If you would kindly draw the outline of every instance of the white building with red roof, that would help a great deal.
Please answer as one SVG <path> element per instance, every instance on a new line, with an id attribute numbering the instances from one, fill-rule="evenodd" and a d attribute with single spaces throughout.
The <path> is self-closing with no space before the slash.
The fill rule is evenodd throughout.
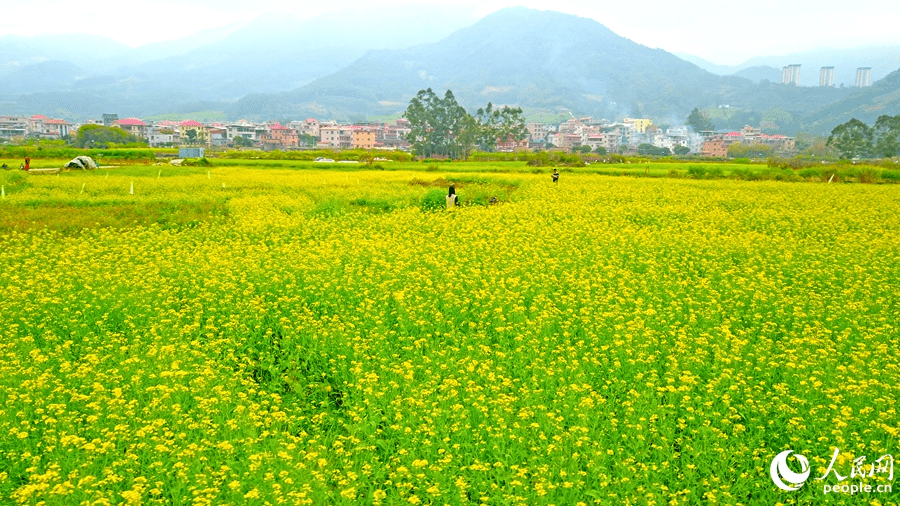
<path id="1" fill-rule="evenodd" d="M 313 118 L 309 118 L 303 121 L 294 121 L 290 123 L 290 126 L 296 130 L 299 135 L 309 135 L 318 138 L 320 137 L 320 127 L 321 125 L 319 121 Z"/>
<path id="2" fill-rule="evenodd" d="M 71 125 L 63 119 L 50 119 L 45 122 L 45 130 L 51 137 L 59 139 L 69 135 Z"/>
<path id="3" fill-rule="evenodd" d="M 72 126 L 64 120 L 60 119 L 52 119 L 42 115 L 35 115 L 28 119 L 27 130 L 26 135 L 35 136 L 42 139 L 60 139 L 69 134 Z"/>
<path id="4" fill-rule="evenodd" d="M 259 142 L 266 131 L 264 126 L 254 124 L 244 119 L 242 119 L 237 122 L 225 126 L 226 132 L 226 142 L 233 142 L 237 137 L 241 137 L 254 142 L 254 143 Z"/>
<path id="5" fill-rule="evenodd" d="M 45 121 L 51 119 L 43 115 L 34 115 L 28 118 L 26 135 L 41 136 L 43 132 L 44 126 Z"/>

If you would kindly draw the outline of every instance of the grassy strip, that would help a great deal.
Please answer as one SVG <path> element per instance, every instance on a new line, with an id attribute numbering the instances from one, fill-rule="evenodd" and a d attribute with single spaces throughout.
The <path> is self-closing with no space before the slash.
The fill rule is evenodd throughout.
<path id="1" fill-rule="evenodd" d="M 39 230 L 47 230 L 70 236 L 79 234 L 87 230 L 102 228 L 131 228 L 139 226 L 157 225 L 164 229 L 178 229 L 196 226 L 213 218 L 227 215 L 227 209 L 224 202 L 209 200 L 194 202 L 145 202 L 91 203 L 53 202 L 37 201 L 0 206 L 0 235 L 7 235 L 13 233 L 29 233 Z"/>

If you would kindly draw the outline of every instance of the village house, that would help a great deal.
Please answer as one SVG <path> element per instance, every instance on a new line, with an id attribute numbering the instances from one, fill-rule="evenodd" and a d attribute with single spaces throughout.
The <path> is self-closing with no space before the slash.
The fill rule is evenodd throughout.
<path id="1" fill-rule="evenodd" d="M 136 118 L 119 119 L 116 114 L 104 114 L 104 121 L 148 141 L 151 147 L 180 145 L 207 146 L 230 146 L 238 136 L 266 149 L 299 149 L 301 135 L 311 136 L 318 140 L 317 147 L 327 149 L 409 149 L 406 137 L 412 129 L 408 119 L 400 118 L 393 122 L 368 122 L 349 125 L 309 118 L 302 121 L 293 121 L 286 126 L 279 123 L 261 125 L 243 119 L 231 124 L 164 121 L 149 123 Z M 760 128 L 745 126 L 736 132 L 698 134 L 683 126 L 670 127 L 664 132 L 653 125 L 651 120 L 643 118 L 626 118 L 623 123 L 613 123 L 608 120 L 574 116 L 558 125 L 532 122 L 526 124 L 528 132 L 525 140 L 517 142 L 498 140 L 496 150 L 511 151 L 552 145 L 565 151 L 587 146 L 592 152 L 602 147 L 609 153 L 619 152 L 626 145 L 631 151 L 646 143 L 673 151 L 680 146 L 688 148 L 689 152 L 711 157 L 728 157 L 728 146 L 737 142 L 770 146 L 775 153 L 788 154 L 796 151 L 796 140 L 791 137 L 763 134 Z M 0 116 L 0 138 L 21 138 L 29 135 L 44 139 L 59 139 L 76 132 L 77 126 L 60 119 L 51 119 L 42 115 L 28 117 Z M 85 124 L 101 123 L 95 120 Z"/>
<path id="2" fill-rule="evenodd" d="M 163 147 L 174 146 L 176 142 L 176 137 L 175 130 L 171 127 L 156 125 L 150 125 L 147 130 L 147 139 L 150 147 Z"/>
<path id="3" fill-rule="evenodd" d="M 327 148 L 338 149 L 340 146 L 340 140 L 341 126 L 322 126 L 320 129 L 320 137 L 319 146 Z"/>
<path id="4" fill-rule="evenodd" d="M 529 134 L 529 138 L 532 143 L 541 144 L 546 143 L 550 134 L 556 131 L 556 127 L 552 125 L 543 123 L 530 122 L 526 126 Z"/>
<path id="5" fill-rule="evenodd" d="M 313 118 L 309 118 L 303 121 L 293 121 L 290 123 L 290 127 L 296 130 L 298 135 L 308 135 L 316 138 L 320 138 L 320 127 L 321 125 L 319 121 Z"/>
<path id="6" fill-rule="evenodd" d="M 368 128 L 356 127 L 351 130 L 351 147 L 354 149 L 375 149 L 376 140 L 375 131 Z"/>
<path id="7" fill-rule="evenodd" d="M 583 145 L 588 146 L 592 151 L 596 151 L 600 148 L 603 148 L 608 153 L 614 152 L 618 147 L 616 142 L 614 142 L 615 136 L 607 133 L 595 133 L 587 136 Z"/>
<path id="8" fill-rule="evenodd" d="M 188 120 L 178 123 L 179 142 L 183 144 L 202 145 L 209 145 L 210 143 L 209 132 L 206 126 L 194 120 Z"/>
<path id="9" fill-rule="evenodd" d="M 265 129 L 261 128 L 245 119 L 242 119 L 237 122 L 229 124 L 224 127 L 226 131 L 225 137 L 227 142 L 232 142 L 233 144 L 235 138 L 240 137 L 247 139 L 255 143 L 259 142 L 261 140 L 261 136 L 265 133 Z"/>
<path id="10" fill-rule="evenodd" d="M 265 149 L 286 149 L 297 148 L 299 145 L 299 137 L 297 133 L 294 129 L 286 127 L 276 123 L 268 128 L 261 138 L 261 143 Z"/>
<path id="11" fill-rule="evenodd" d="M 410 145 L 407 139 L 407 135 L 411 132 L 411 126 L 410 121 L 404 118 L 399 118 L 392 124 L 388 124 L 375 131 L 376 137 L 376 147 L 391 149 L 408 149 Z"/>
<path id="12" fill-rule="evenodd" d="M 26 135 L 49 140 L 58 140 L 70 134 L 70 130 L 74 132 L 69 123 L 61 119 L 52 119 L 42 115 L 35 115 L 27 119 Z"/>
<path id="13" fill-rule="evenodd" d="M 705 157 L 719 158 L 723 158 L 727 157 L 727 148 L 728 144 L 722 139 L 709 139 L 702 144 L 701 154 Z"/>
<path id="14" fill-rule="evenodd" d="M 209 136 L 209 143 L 213 146 L 222 146 L 226 145 L 227 141 L 227 130 L 221 123 L 216 123 L 211 125 L 207 125 Z"/>
<path id="15" fill-rule="evenodd" d="M 778 134 L 773 135 L 761 134 L 758 140 L 759 143 L 772 147 L 775 152 L 780 153 L 792 153 L 796 151 L 796 139 L 793 137 L 789 137 Z"/>
<path id="16" fill-rule="evenodd" d="M 115 120 L 113 123 L 113 127 L 117 127 L 140 139 L 148 139 L 148 124 L 137 118 L 124 118 L 126 119 Z"/>
<path id="17" fill-rule="evenodd" d="M 796 152 L 796 138 L 786 136 L 762 134 L 758 128 L 745 126 L 739 131 L 714 134 L 708 137 L 701 147 L 703 156 L 727 157 L 728 146 L 737 143 L 746 145 L 761 144 L 771 147 L 775 153 L 790 154 Z"/>
<path id="18" fill-rule="evenodd" d="M 641 133 L 645 133 L 652 124 L 652 120 L 643 118 L 624 118 L 623 121 L 624 124 L 630 127 L 634 130 Z"/>
<path id="19" fill-rule="evenodd" d="M 15 116 L 0 116 L 0 138 L 21 140 L 25 138 L 28 127 L 28 123 L 27 118 Z"/>
<path id="20" fill-rule="evenodd" d="M 513 152 L 528 149 L 528 141 L 529 140 L 525 139 L 518 141 L 511 138 L 506 139 L 498 139 L 496 149 L 497 147 L 497 151 L 504 152 Z"/>

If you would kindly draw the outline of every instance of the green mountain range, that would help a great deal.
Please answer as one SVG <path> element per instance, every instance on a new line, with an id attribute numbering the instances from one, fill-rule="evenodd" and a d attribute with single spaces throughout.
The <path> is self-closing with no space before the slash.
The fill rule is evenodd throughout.
<path id="1" fill-rule="evenodd" d="M 271 96 L 249 96 L 238 101 L 230 111 L 239 116 L 255 114 L 334 116 L 391 114 L 403 110 L 411 97 L 421 89 L 452 90 L 461 104 L 468 108 L 477 108 L 488 103 L 515 105 L 531 109 L 563 109 L 599 117 L 645 116 L 682 118 L 695 106 L 728 102 L 751 92 L 754 84 L 744 79 L 716 76 L 661 50 L 648 48 L 621 37 L 596 21 L 565 14 L 520 8 L 508 8 L 487 16 L 472 26 L 457 31 L 440 42 L 399 50 L 373 51 L 339 71 L 295 90 Z"/>
<path id="2" fill-rule="evenodd" d="M 351 19 L 319 18 L 300 23 L 267 17 L 210 36 L 208 45 L 196 37 L 179 46 L 173 43 L 129 50 L 111 44 L 93 64 L 89 57 L 50 45 L 36 49 L 11 45 L 0 50 L 0 57 L 10 60 L 23 53 L 31 60 L 6 66 L 0 74 L 0 114 L 43 114 L 70 119 L 94 118 L 105 112 L 141 117 L 196 111 L 221 111 L 227 119 L 274 120 L 314 118 L 352 120 L 401 115 L 416 92 L 429 87 L 439 94 L 451 89 L 461 105 L 472 111 L 489 103 L 522 107 L 530 115 L 586 115 L 614 120 L 626 117 L 649 117 L 659 124 L 681 124 L 694 107 L 709 112 L 720 130 L 762 125 L 766 131 L 793 135 L 800 131 L 827 135 L 833 126 L 854 116 L 871 124 L 880 113 L 896 115 L 900 82 L 894 72 L 868 88 L 795 86 L 776 82 L 777 69 L 770 67 L 745 68 L 739 75 L 717 75 L 663 50 L 652 49 L 619 36 L 596 21 L 571 15 L 516 7 L 498 11 L 465 28 L 461 18 L 447 14 L 448 23 L 428 33 L 440 15 L 423 9 L 411 26 L 395 15 L 388 24 Z M 91 48 L 103 42 L 91 39 Z"/>
<path id="3" fill-rule="evenodd" d="M 711 109 L 725 107 L 740 114 L 729 114 L 719 128 L 739 128 L 745 123 L 765 126 L 768 131 L 792 135 L 811 128 L 817 133 L 828 134 L 830 121 L 804 123 L 803 118 L 814 118 L 817 111 L 842 103 L 847 106 L 858 102 L 842 102 L 850 96 L 868 97 L 867 89 L 824 87 L 800 87 L 762 79 L 715 75 L 662 50 L 651 49 L 621 37 L 596 21 L 566 14 L 511 7 L 488 16 L 468 28 L 461 29 L 439 42 L 398 50 L 373 51 L 339 71 L 289 92 L 246 96 L 227 109 L 229 117 L 330 117 L 350 119 L 400 114 L 417 91 L 429 87 L 441 93 L 446 89 L 452 90 L 459 103 L 471 111 L 488 103 L 517 106 L 533 111 L 564 111 L 601 118 L 650 117 L 658 123 L 681 124 L 692 108 Z M 892 81 L 887 80 L 881 87 L 891 88 Z"/>

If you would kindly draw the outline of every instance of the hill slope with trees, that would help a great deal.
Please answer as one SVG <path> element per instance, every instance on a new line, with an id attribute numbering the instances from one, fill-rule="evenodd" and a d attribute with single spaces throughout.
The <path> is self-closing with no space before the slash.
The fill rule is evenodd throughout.
<path id="1" fill-rule="evenodd" d="M 533 110 L 564 111 L 608 118 L 649 117 L 660 123 L 681 124 L 692 109 L 725 106 L 758 112 L 745 118 L 759 125 L 768 110 L 785 111 L 783 125 L 774 125 L 779 133 L 794 134 L 801 126 L 797 118 L 848 96 L 850 89 L 800 87 L 764 81 L 757 84 L 746 78 L 715 75 L 660 49 L 651 49 L 621 37 L 596 21 L 565 14 L 516 7 L 501 10 L 439 42 L 400 50 L 373 51 L 341 70 L 290 92 L 246 96 L 227 110 L 232 117 L 296 117 L 309 116 L 360 119 L 374 115 L 397 115 L 418 91 L 425 88 L 452 89 L 460 104 L 471 109 L 489 101 Z"/>

